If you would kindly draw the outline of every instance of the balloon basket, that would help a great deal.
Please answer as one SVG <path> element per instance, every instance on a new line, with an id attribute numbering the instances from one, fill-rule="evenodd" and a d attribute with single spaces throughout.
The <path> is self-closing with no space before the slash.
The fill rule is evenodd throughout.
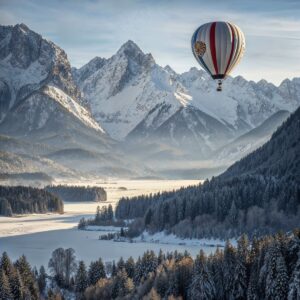
<path id="1" fill-rule="evenodd" d="M 222 90 L 222 80 L 220 80 L 219 79 L 218 84 L 216 91 L 221 92 Z"/>

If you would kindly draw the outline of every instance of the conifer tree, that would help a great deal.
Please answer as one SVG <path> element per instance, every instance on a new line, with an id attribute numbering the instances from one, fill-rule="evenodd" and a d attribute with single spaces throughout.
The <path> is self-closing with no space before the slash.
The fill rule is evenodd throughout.
<path id="1" fill-rule="evenodd" d="M 115 264 L 115 261 L 113 261 L 112 266 L 111 276 L 113 277 L 117 275 L 117 268 Z"/>
<path id="2" fill-rule="evenodd" d="M 206 258 L 204 254 L 203 250 L 201 250 L 200 255 L 196 258 L 194 266 L 193 277 L 192 282 L 189 289 L 189 293 L 190 299 L 194 300 L 201 299 L 206 299 L 208 300 L 215 299 L 216 291 L 216 289 L 210 273 L 207 267 Z"/>
<path id="3" fill-rule="evenodd" d="M 13 298 L 10 287 L 7 275 L 5 274 L 4 270 L 0 270 L 0 299 L 3 300 L 9 300 L 13 299 Z"/>
<path id="4" fill-rule="evenodd" d="M 12 271 L 9 281 L 11 292 L 12 295 L 14 300 L 18 300 L 23 298 L 24 291 L 24 287 L 19 271 L 15 268 L 13 268 Z"/>
<path id="5" fill-rule="evenodd" d="M 134 288 L 134 285 L 132 279 L 128 277 L 127 273 L 126 273 L 125 269 L 121 269 L 123 270 L 118 271 L 117 275 L 115 276 L 113 286 L 112 295 L 114 298 L 119 297 L 122 299 L 122 297 L 124 297 L 130 293 Z"/>
<path id="6" fill-rule="evenodd" d="M 133 279 L 134 277 L 135 264 L 134 259 L 130 256 L 125 263 L 125 269 L 128 276 L 128 277 Z"/>
<path id="7" fill-rule="evenodd" d="M 46 285 L 46 278 L 47 276 L 44 266 L 41 266 L 39 272 L 37 280 L 38 280 L 38 284 L 40 292 L 44 292 Z"/>
<path id="8" fill-rule="evenodd" d="M 6 252 L 3 252 L 0 263 L 0 269 L 2 269 L 9 278 L 10 276 L 11 271 L 12 273 L 13 265 L 9 257 Z"/>
<path id="9" fill-rule="evenodd" d="M 244 234 L 238 241 L 238 245 L 237 250 L 234 275 L 233 291 L 233 295 L 234 299 L 241 300 L 245 299 L 247 287 L 248 278 L 247 277 L 247 270 L 248 248 L 248 239 Z"/>
<path id="10" fill-rule="evenodd" d="M 287 297 L 288 287 L 288 277 L 287 270 L 284 259 L 280 251 L 279 245 L 274 241 L 271 245 L 266 255 L 265 267 L 266 269 L 266 281 L 265 294 L 267 298 L 276 299 L 284 299 Z"/>
<path id="11" fill-rule="evenodd" d="M 223 266 L 224 274 L 224 285 L 226 297 L 230 299 L 232 296 L 233 291 L 234 287 L 234 274 L 236 262 L 236 251 L 232 245 L 227 241 L 225 246 L 224 253 L 224 268 Z"/>
<path id="12" fill-rule="evenodd" d="M 298 260 L 293 271 L 290 282 L 289 287 L 289 289 L 288 300 L 296 300 L 300 299 L 300 251 L 298 254 Z"/>
<path id="13" fill-rule="evenodd" d="M 117 272 L 125 268 L 125 263 L 123 257 L 121 257 L 118 262 L 117 265 Z"/>
<path id="14" fill-rule="evenodd" d="M 87 287 L 88 285 L 88 277 L 85 264 L 82 260 L 81 262 L 80 260 L 77 272 L 75 278 L 75 289 L 77 293 L 83 293 Z"/>
<path id="15" fill-rule="evenodd" d="M 16 262 L 15 264 L 21 276 L 22 281 L 24 285 L 24 293 L 26 293 L 26 288 L 30 294 L 32 299 L 38 299 L 39 297 L 38 287 L 36 283 L 34 275 L 32 271 L 29 263 L 24 255 L 22 255 Z"/>
<path id="16" fill-rule="evenodd" d="M 89 267 L 88 273 L 89 285 L 95 285 L 98 281 L 99 279 L 104 278 L 106 277 L 105 268 L 101 258 L 93 263 L 92 261 Z"/>

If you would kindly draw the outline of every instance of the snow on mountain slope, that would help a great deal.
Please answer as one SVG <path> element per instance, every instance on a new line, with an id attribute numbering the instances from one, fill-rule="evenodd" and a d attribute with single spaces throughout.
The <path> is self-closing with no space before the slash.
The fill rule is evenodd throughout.
<path id="1" fill-rule="evenodd" d="M 127 41 L 116 54 L 104 62 L 103 66 L 85 80 L 79 83 L 79 85 L 91 107 L 93 117 L 102 124 L 112 137 L 122 140 L 158 103 L 163 103 L 167 105 L 171 105 L 170 113 L 166 118 L 174 113 L 181 105 L 174 95 L 178 88 L 176 83 L 171 82 L 168 72 L 156 64 L 150 54 L 145 54 L 131 41 Z M 79 72 L 86 70 L 86 65 Z"/>
<path id="2" fill-rule="evenodd" d="M 204 71 L 193 68 L 190 71 L 179 75 L 179 79 L 193 97 L 192 105 L 220 119 L 233 126 L 239 132 L 244 132 L 259 125 L 274 113 L 280 110 L 287 110 L 291 112 L 295 110 L 300 104 L 300 92 L 292 95 L 283 94 L 280 87 L 277 87 L 272 84 L 262 80 L 257 83 L 245 80 L 241 75 L 234 78 L 229 77 L 224 81 L 222 94 L 215 91 L 215 87 L 216 83 L 210 79 Z M 292 88 L 300 86 L 294 79 L 295 83 Z"/>
<path id="3" fill-rule="evenodd" d="M 268 141 L 271 137 L 273 132 L 287 119 L 290 114 L 288 111 L 281 110 L 277 112 L 270 117 L 257 127 L 251 130 L 245 134 L 239 137 L 232 142 L 222 147 L 211 155 L 221 164 L 230 164 L 235 161 L 245 156 L 261 146 Z"/>
<path id="4" fill-rule="evenodd" d="M 144 54 L 138 46 L 131 41 L 127 41 L 115 55 L 108 59 L 96 58 L 81 68 L 73 71 L 76 76 L 80 88 L 86 101 L 90 104 L 92 114 L 95 119 L 102 124 L 105 130 L 118 140 L 147 139 L 152 136 L 164 141 L 179 145 L 183 143 L 183 140 L 210 150 L 218 147 L 258 126 L 275 113 L 281 110 L 293 111 L 300 105 L 300 79 L 285 80 L 279 87 L 262 80 L 257 83 L 246 80 L 240 76 L 233 78 L 229 78 L 225 81 L 222 93 L 216 92 L 216 83 L 204 71 L 193 68 L 189 71 L 179 75 L 169 66 L 162 68 L 156 64 L 151 54 Z M 202 126 L 206 115 L 215 120 Z M 221 141 L 219 133 L 220 129 L 223 134 Z M 201 118 L 190 117 L 202 114 Z M 178 133 L 174 137 L 174 131 Z M 185 137 L 180 136 L 184 132 Z"/>
<path id="5" fill-rule="evenodd" d="M 102 128 L 92 119 L 88 110 L 83 106 L 84 102 L 80 92 L 73 80 L 72 77 L 70 64 L 64 51 L 53 43 L 44 39 L 38 34 L 32 31 L 25 24 L 20 24 L 15 26 L 0 26 L 0 103 L 1 107 L 0 122 L 4 120 L 6 115 L 34 92 L 43 90 L 41 94 L 49 96 L 54 100 L 61 104 L 64 109 L 75 116 L 88 127 L 95 129 L 103 133 Z M 40 121 L 46 123 L 46 111 L 41 111 Z"/>
<path id="6" fill-rule="evenodd" d="M 64 107 L 67 111 L 71 113 L 75 116 L 83 123 L 89 127 L 104 133 L 104 131 L 95 120 L 91 118 L 90 114 L 91 113 L 87 111 L 87 109 L 77 103 L 76 101 L 61 90 L 54 86 L 53 86 L 47 85 L 49 86 L 45 86 L 44 90 L 43 90 L 45 94 L 54 99 Z M 47 118 L 43 118 L 43 122 L 45 122 Z"/>

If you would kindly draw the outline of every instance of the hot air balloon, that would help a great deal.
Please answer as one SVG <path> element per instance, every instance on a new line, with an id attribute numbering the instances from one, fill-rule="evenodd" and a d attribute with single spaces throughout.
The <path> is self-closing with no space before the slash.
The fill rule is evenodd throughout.
<path id="1" fill-rule="evenodd" d="M 218 84 L 217 91 L 222 91 L 222 80 L 226 78 L 234 67 L 238 64 L 242 57 L 245 50 L 245 38 L 243 33 L 237 25 L 227 22 L 211 22 L 201 25 L 194 33 L 191 41 L 192 51 L 197 61 L 211 76 L 214 80 L 218 80 Z"/>

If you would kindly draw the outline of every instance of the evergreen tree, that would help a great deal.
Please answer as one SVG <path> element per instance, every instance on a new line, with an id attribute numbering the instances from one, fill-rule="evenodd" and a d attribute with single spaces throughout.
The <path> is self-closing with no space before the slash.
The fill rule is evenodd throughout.
<path id="1" fill-rule="evenodd" d="M 228 214 L 228 219 L 230 223 L 230 225 L 235 229 L 238 224 L 238 212 L 235 201 L 233 199 L 231 206 L 231 207 Z"/>
<path id="2" fill-rule="evenodd" d="M 224 268 L 223 266 L 224 274 L 224 282 L 225 294 L 228 299 L 232 298 L 233 294 L 234 286 L 234 275 L 236 263 L 236 251 L 232 245 L 228 242 L 227 242 L 225 246 L 224 253 Z"/>
<path id="3" fill-rule="evenodd" d="M 87 224 L 87 223 L 84 217 L 82 218 L 81 218 L 78 224 L 78 229 L 83 230 L 86 228 Z"/>
<path id="4" fill-rule="evenodd" d="M 247 300 L 257 300 L 259 299 L 258 294 L 258 276 L 259 278 L 258 269 L 258 264 L 255 260 L 252 265 L 247 291 Z"/>
<path id="5" fill-rule="evenodd" d="M 37 279 L 40 292 L 44 292 L 46 285 L 46 278 L 47 276 L 44 266 L 41 266 L 39 272 L 38 277 Z"/>
<path id="6" fill-rule="evenodd" d="M 0 269 L 2 269 L 9 278 L 10 276 L 11 271 L 12 273 L 13 265 L 9 257 L 6 252 L 3 252 L 0 263 Z"/>
<path id="7" fill-rule="evenodd" d="M 87 287 L 88 285 L 88 277 L 85 264 L 82 260 L 81 262 L 80 260 L 77 272 L 75 278 L 75 289 L 77 293 L 83 293 Z"/>
<path id="8" fill-rule="evenodd" d="M 112 266 L 111 276 L 113 277 L 117 275 L 117 268 L 115 264 L 115 261 L 113 261 Z"/>
<path id="9" fill-rule="evenodd" d="M 95 218 L 95 223 L 98 224 L 100 223 L 101 219 L 101 211 L 100 206 L 97 206 Z"/>
<path id="10" fill-rule="evenodd" d="M 118 272 L 116 277 L 115 275 L 113 286 L 112 295 L 114 298 L 119 297 L 121 298 L 127 295 L 133 291 L 134 287 L 134 285 L 132 279 L 128 277 L 128 276 L 125 270 L 123 269 L 119 271 Z"/>
<path id="11" fill-rule="evenodd" d="M 145 215 L 145 224 L 146 228 L 151 222 L 152 216 L 152 210 L 153 209 L 149 208 Z"/>
<path id="12" fill-rule="evenodd" d="M 135 264 L 134 259 L 130 256 L 127 260 L 125 264 L 125 269 L 127 274 L 129 278 L 133 279 L 134 277 Z"/>
<path id="13" fill-rule="evenodd" d="M 284 299 L 287 297 L 288 287 L 288 277 L 287 270 L 284 259 L 282 256 L 278 243 L 275 242 L 270 246 L 266 256 L 266 281 L 265 294 L 268 299 Z"/>
<path id="14" fill-rule="evenodd" d="M 32 271 L 29 263 L 24 255 L 22 255 L 16 262 L 16 267 L 18 270 L 21 276 L 22 281 L 24 285 L 24 295 L 27 293 L 26 290 L 27 289 L 31 296 L 31 299 L 34 300 L 39 298 L 39 295 L 37 283 L 36 283 L 34 275 Z"/>
<path id="15" fill-rule="evenodd" d="M 248 278 L 247 277 L 247 270 L 248 248 L 248 240 L 247 238 L 244 234 L 238 241 L 238 243 L 235 267 L 234 276 L 233 291 L 233 295 L 234 299 L 241 299 L 239 300 L 245 299 L 245 294 L 246 296 Z"/>
<path id="16" fill-rule="evenodd" d="M 223 264 L 224 257 L 223 253 L 218 247 L 215 253 L 211 258 L 210 263 L 210 267 L 212 275 L 213 280 L 216 288 L 216 299 L 223 299 L 224 297 L 225 290 L 224 285 L 224 262 Z"/>
<path id="17" fill-rule="evenodd" d="M 7 275 L 5 274 L 4 270 L 0 270 L 0 300 L 9 300 L 13 299 L 13 298 L 10 287 Z"/>
<path id="18" fill-rule="evenodd" d="M 161 264 L 158 268 L 154 284 L 155 289 L 161 297 L 164 297 L 167 291 L 169 283 L 167 274 L 163 266 Z"/>
<path id="19" fill-rule="evenodd" d="M 117 272 L 120 271 L 125 268 L 125 263 L 122 257 L 121 257 L 118 262 L 117 265 Z"/>
<path id="20" fill-rule="evenodd" d="M 106 218 L 110 221 L 112 221 L 114 216 L 113 211 L 112 205 L 110 203 L 108 206 L 107 213 L 108 217 Z"/>
<path id="21" fill-rule="evenodd" d="M 106 277 L 105 268 L 101 258 L 93 263 L 92 261 L 89 267 L 88 276 L 89 285 L 95 285 L 98 281 L 99 279 L 104 278 Z"/>
<path id="22" fill-rule="evenodd" d="M 15 268 L 13 268 L 12 273 L 9 279 L 9 281 L 11 292 L 12 295 L 14 300 L 18 300 L 23 298 L 24 291 L 24 287 L 19 271 Z"/>
<path id="23" fill-rule="evenodd" d="M 133 279 L 135 284 L 138 285 L 141 280 L 142 279 L 144 274 L 143 275 L 143 270 L 141 258 L 139 256 L 138 259 L 135 265 L 134 273 L 134 277 Z"/>
<path id="24" fill-rule="evenodd" d="M 300 298 L 300 251 L 298 254 L 298 260 L 293 271 L 290 282 L 289 287 L 289 289 L 288 300 L 299 300 Z"/>
<path id="25" fill-rule="evenodd" d="M 201 299 L 205 299 L 209 300 L 211 299 L 215 299 L 216 291 L 216 289 L 210 273 L 207 267 L 206 258 L 204 254 L 203 250 L 200 250 L 200 255 L 196 258 L 194 266 L 193 277 L 192 282 L 189 289 L 189 293 L 190 299 L 194 300 Z"/>

